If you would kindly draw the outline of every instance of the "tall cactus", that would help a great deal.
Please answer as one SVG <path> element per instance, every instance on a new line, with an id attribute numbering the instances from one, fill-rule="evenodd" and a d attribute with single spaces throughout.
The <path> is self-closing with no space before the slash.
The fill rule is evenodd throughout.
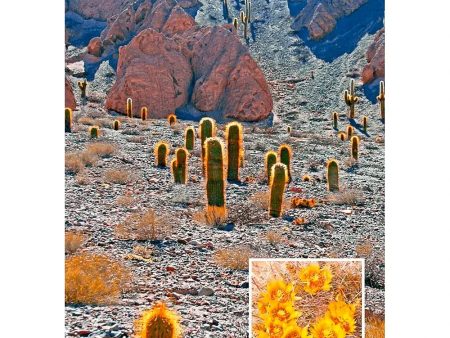
<path id="1" fill-rule="evenodd" d="M 148 112 L 147 106 L 146 108 L 145 106 L 141 108 L 141 120 L 143 121 L 147 120 Z"/>
<path id="2" fill-rule="evenodd" d="M 291 166 L 292 150 L 290 146 L 286 144 L 282 144 L 279 148 L 278 152 L 279 162 L 280 162 L 286 165 L 288 174 L 288 182 L 292 181 L 291 172 Z"/>
<path id="3" fill-rule="evenodd" d="M 190 126 L 186 128 L 185 133 L 185 148 L 190 151 L 194 150 L 195 142 L 195 131 L 194 127 Z"/>
<path id="4" fill-rule="evenodd" d="M 356 160 L 358 160 L 359 155 L 358 153 L 359 143 L 359 139 L 357 136 L 353 136 L 350 141 L 351 145 L 351 157 Z"/>
<path id="5" fill-rule="evenodd" d="M 227 179 L 230 181 L 240 181 L 239 173 L 239 169 L 241 168 L 241 161 L 244 157 L 243 138 L 243 128 L 241 124 L 237 122 L 232 122 L 227 125 L 225 131 L 225 138 L 227 142 Z"/>
<path id="6" fill-rule="evenodd" d="M 233 21 L 233 25 L 236 31 L 238 30 L 239 23 L 237 18 L 234 18 Z"/>
<path id="7" fill-rule="evenodd" d="M 149 310 L 144 312 L 139 320 L 135 321 L 135 331 L 138 338 L 181 338 L 181 328 L 179 322 L 180 319 L 178 315 L 168 309 L 167 308 L 164 303 L 158 303 Z"/>
<path id="8" fill-rule="evenodd" d="M 366 116 L 364 116 L 362 120 L 362 124 L 364 133 L 367 133 L 368 121 L 368 117 Z"/>
<path id="9" fill-rule="evenodd" d="M 126 105 L 126 113 L 127 117 L 131 118 L 133 117 L 132 108 L 132 100 L 131 98 L 127 98 Z"/>
<path id="10" fill-rule="evenodd" d="M 188 156 L 188 151 L 184 148 L 178 148 L 175 153 L 175 157 L 172 161 L 171 164 L 171 168 L 175 184 L 176 183 L 183 184 L 187 184 L 188 170 L 187 160 Z"/>
<path id="11" fill-rule="evenodd" d="M 269 215 L 273 217 L 279 217 L 282 215 L 283 207 L 283 201 L 285 188 L 288 181 L 288 173 L 287 166 L 282 163 L 277 163 L 271 167 L 272 169 L 270 185 Z"/>
<path id="12" fill-rule="evenodd" d="M 65 108 L 65 132 L 71 133 L 72 129 L 72 119 L 73 121 L 72 110 L 69 108 Z"/>
<path id="13" fill-rule="evenodd" d="M 170 147 L 168 143 L 164 141 L 160 141 L 155 144 L 154 151 L 155 161 L 155 165 L 159 167 L 166 167 L 167 165 L 167 158 L 169 154 L 170 150 Z"/>
<path id="14" fill-rule="evenodd" d="M 198 133 L 201 140 L 202 153 L 202 161 L 204 164 L 205 154 L 205 145 L 204 143 L 207 138 L 216 136 L 216 124 L 214 120 L 210 118 L 206 117 L 200 120 L 199 125 L 199 131 Z M 203 163 L 203 172 L 205 172 L 205 166 Z"/>
<path id="15" fill-rule="evenodd" d="M 251 19 L 251 1 L 249 0 L 245 0 L 245 14 L 247 18 L 248 23 L 250 23 Z"/>
<path id="16" fill-rule="evenodd" d="M 83 81 L 78 81 L 78 84 L 77 82 L 79 89 L 80 87 L 81 93 L 81 98 L 85 98 L 86 97 L 86 93 L 87 83 L 85 78 Z"/>
<path id="17" fill-rule="evenodd" d="M 347 137 L 350 140 L 353 135 L 353 132 L 354 128 L 350 125 L 348 125 L 346 129 Z"/>
<path id="18" fill-rule="evenodd" d="M 344 132 L 340 131 L 338 134 L 338 138 L 339 137 L 341 141 L 345 141 L 347 136 L 348 135 Z"/>
<path id="19" fill-rule="evenodd" d="M 169 114 L 167 118 L 168 120 L 169 125 L 172 127 L 176 124 L 177 120 L 177 119 L 175 114 Z"/>
<path id="20" fill-rule="evenodd" d="M 267 179 L 268 184 L 270 184 L 271 178 L 272 167 L 277 161 L 277 153 L 274 151 L 271 150 L 267 152 L 265 156 L 265 171 Z"/>
<path id="21" fill-rule="evenodd" d="M 89 133 L 91 138 L 98 138 L 99 134 L 99 127 L 97 126 L 91 126 L 89 129 Z"/>
<path id="22" fill-rule="evenodd" d="M 333 112 L 332 116 L 333 122 L 333 129 L 337 130 L 338 128 L 338 114 L 337 112 Z"/>
<path id="23" fill-rule="evenodd" d="M 384 81 L 380 81 L 379 88 L 379 95 L 377 96 L 377 100 L 378 100 L 380 105 L 380 109 L 381 119 L 384 120 L 385 118 L 385 90 Z"/>
<path id="24" fill-rule="evenodd" d="M 205 145 L 206 182 L 207 208 L 207 213 L 215 215 L 217 217 L 226 217 L 225 177 L 224 172 L 224 148 L 222 143 L 219 138 L 216 137 L 206 138 Z"/>
<path id="25" fill-rule="evenodd" d="M 349 118 L 354 119 L 355 115 L 355 104 L 358 100 L 358 98 L 355 94 L 355 84 L 354 79 L 351 79 L 350 83 L 349 90 L 345 90 L 344 94 L 344 98 L 345 102 L 349 108 Z"/>
<path id="26" fill-rule="evenodd" d="M 249 19 L 245 14 L 244 19 L 244 38 L 247 39 L 248 37 L 248 27 Z"/>
<path id="27" fill-rule="evenodd" d="M 113 129 L 115 130 L 119 130 L 120 126 L 120 121 L 118 120 L 114 120 L 113 123 Z"/>
<path id="28" fill-rule="evenodd" d="M 327 162 L 327 177 L 328 191 L 332 192 L 337 191 L 339 191 L 339 168 L 338 163 L 336 160 L 332 159 Z"/>

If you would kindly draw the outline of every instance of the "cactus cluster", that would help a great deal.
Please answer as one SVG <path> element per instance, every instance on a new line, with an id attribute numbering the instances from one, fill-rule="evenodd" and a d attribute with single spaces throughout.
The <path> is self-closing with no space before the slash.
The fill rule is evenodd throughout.
<path id="1" fill-rule="evenodd" d="M 239 172 L 240 168 L 242 167 L 241 162 L 244 156 L 243 139 L 243 128 L 241 124 L 237 122 L 232 122 L 227 125 L 225 131 L 225 137 L 227 144 L 227 177 L 228 181 L 240 181 Z"/>
<path id="2" fill-rule="evenodd" d="M 69 108 L 65 108 L 65 132 L 66 132 L 70 133 L 72 130 L 72 121 L 73 119 L 72 114 L 72 110 Z"/>
<path id="3" fill-rule="evenodd" d="M 355 94 L 355 83 L 353 79 L 351 79 L 350 83 L 349 90 L 345 90 L 344 94 L 344 98 L 345 102 L 349 108 L 349 118 L 354 119 L 355 115 L 355 105 L 358 100 L 358 98 Z"/>
<path id="4" fill-rule="evenodd" d="M 170 147 L 168 143 L 164 141 L 160 141 L 155 144 L 154 151 L 155 161 L 155 165 L 159 167 L 166 167 L 167 165 L 167 159 L 170 151 Z"/>
<path id="5" fill-rule="evenodd" d="M 134 117 L 133 116 L 132 109 L 132 99 L 130 98 L 128 98 L 126 102 L 126 116 L 130 118 Z"/>
<path id="6" fill-rule="evenodd" d="M 80 87 L 81 93 L 81 98 L 85 98 L 86 96 L 86 94 L 87 82 L 85 78 L 83 81 L 78 81 L 78 84 L 77 82 L 79 89 Z"/>
<path id="7" fill-rule="evenodd" d="M 178 148 L 175 152 L 175 158 L 172 160 L 171 165 L 171 169 L 175 184 L 176 183 L 183 184 L 187 184 L 188 174 L 188 166 L 187 161 L 189 153 L 188 153 L 187 149 L 183 148 Z"/>
<path id="8" fill-rule="evenodd" d="M 286 165 L 282 163 L 277 163 L 272 166 L 271 171 L 270 190 L 269 211 L 269 215 L 273 217 L 279 217 L 282 215 L 283 207 L 283 203 L 285 187 L 289 179 L 288 174 L 288 170 Z"/>
<path id="9" fill-rule="evenodd" d="M 380 105 L 380 109 L 381 119 L 384 120 L 385 118 L 385 90 L 384 81 L 380 81 L 379 88 L 379 94 L 377 97 L 377 99 Z"/>

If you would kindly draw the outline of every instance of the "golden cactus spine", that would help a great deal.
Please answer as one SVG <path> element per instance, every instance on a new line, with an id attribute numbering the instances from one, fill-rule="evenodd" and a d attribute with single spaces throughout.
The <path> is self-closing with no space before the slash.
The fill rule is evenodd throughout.
<path id="1" fill-rule="evenodd" d="M 86 97 L 86 93 L 87 83 L 85 78 L 83 81 L 78 81 L 78 87 L 80 88 L 81 92 L 81 98 L 85 98 Z"/>
<path id="2" fill-rule="evenodd" d="M 279 162 L 280 162 L 286 165 L 288 174 L 288 182 L 292 181 L 291 172 L 291 164 L 292 154 L 292 150 L 290 146 L 286 144 L 282 144 L 279 148 L 278 152 Z"/>
<path id="3" fill-rule="evenodd" d="M 348 139 L 352 139 L 351 138 L 353 135 L 353 127 L 349 125 L 348 127 L 347 125 L 346 132 Z"/>
<path id="4" fill-rule="evenodd" d="M 127 117 L 131 118 L 133 117 L 132 108 L 132 100 L 131 98 L 127 98 L 126 105 L 126 113 Z"/>
<path id="5" fill-rule="evenodd" d="M 169 125 L 172 127 L 176 124 L 177 120 L 176 115 L 174 114 L 169 114 L 167 118 Z"/>
<path id="6" fill-rule="evenodd" d="M 328 191 L 334 192 L 335 191 L 339 191 L 339 168 L 338 163 L 336 160 L 332 159 L 327 162 L 327 177 Z"/>
<path id="7" fill-rule="evenodd" d="M 237 122 L 232 122 L 227 125 L 225 131 L 225 137 L 227 144 L 227 179 L 230 181 L 240 181 L 239 172 L 240 168 L 242 167 L 241 162 L 244 156 L 243 139 L 243 128 L 241 124 Z"/>
<path id="8" fill-rule="evenodd" d="M 362 120 L 362 124 L 364 133 L 367 133 L 368 121 L 368 117 L 366 116 L 364 116 Z"/>
<path id="9" fill-rule="evenodd" d="M 236 31 L 238 30 L 239 22 L 238 23 L 238 18 L 234 18 L 233 21 L 233 25 Z"/>
<path id="10" fill-rule="evenodd" d="M 72 122 L 73 118 L 72 111 L 70 108 L 65 108 L 65 132 L 66 132 L 70 133 L 72 129 Z"/>
<path id="11" fill-rule="evenodd" d="M 216 137 L 206 138 L 205 145 L 205 157 L 206 177 L 207 213 L 218 217 L 225 218 L 227 213 L 226 208 L 225 183 L 224 160 L 224 147 L 219 138 Z"/>
<path id="12" fill-rule="evenodd" d="M 171 164 L 171 168 L 175 184 L 176 183 L 183 184 L 187 184 L 188 170 L 187 160 L 188 158 L 188 151 L 184 148 L 178 148 L 175 153 L 175 157 L 172 161 Z"/>
<path id="13" fill-rule="evenodd" d="M 357 136 L 353 136 L 350 141 L 351 145 L 351 157 L 356 160 L 358 160 L 359 155 L 358 153 L 359 143 L 359 139 Z"/>
<path id="14" fill-rule="evenodd" d="M 265 156 L 265 171 L 267 179 L 268 184 L 270 184 L 271 178 L 272 167 L 277 161 L 277 154 L 276 152 L 271 150 L 272 151 L 268 151 Z"/>
<path id="15" fill-rule="evenodd" d="M 385 118 L 385 90 L 384 81 L 380 81 L 379 88 L 379 94 L 377 97 L 377 99 L 380 105 L 380 109 L 381 119 L 384 120 Z"/>
<path id="16" fill-rule="evenodd" d="M 145 106 L 141 108 L 141 120 L 143 121 L 147 120 L 148 112 L 147 106 L 146 108 Z"/>
<path id="17" fill-rule="evenodd" d="M 283 207 L 283 201 L 285 188 L 288 181 L 288 173 L 287 166 L 282 163 L 277 163 L 272 166 L 271 173 L 270 190 L 269 211 L 269 215 L 273 217 L 279 217 L 282 215 Z"/>
<path id="18" fill-rule="evenodd" d="M 351 79 L 349 87 L 349 90 L 345 90 L 344 94 L 344 98 L 345 102 L 349 108 L 349 118 L 353 119 L 355 116 L 355 104 L 358 100 L 358 98 L 355 94 L 355 83 L 353 79 Z"/>
<path id="19" fill-rule="evenodd" d="M 333 112 L 332 116 L 333 122 L 333 129 L 337 130 L 338 128 L 338 114 L 337 112 Z"/>
<path id="20" fill-rule="evenodd" d="M 154 148 L 155 164 L 156 166 L 161 167 L 166 167 L 167 165 L 167 159 L 170 151 L 170 147 L 168 143 L 164 141 L 160 141 L 158 142 L 157 142 Z"/>
<path id="21" fill-rule="evenodd" d="M 203 174 L 205 170 L 205 163 L 204 165 L 205 155 L 205 140 L 210 137 L 215 137 L 216 135 L 216 124 L 214 120 L 210 118 L 206 117 L 200 120 L 199 125 L 199 137 L 201 140 L 202 154 L 203 170 Z"/>
<path id="22" fill-rule="evenodd" d="M 186 128 L 185 133 L 185 148 L 190 151 L 194 150 L 195 142 L 195 131 L 194 127 L 190 126 Z"/>
<path id="23" fill-rule="evenodd" d="M 98 138 L 99 134 L 99 127 L 97 126 L 91 126 L 89 129 L 89 133 L 91 138 Z"/>
<path id="24" fill-rule="evenodd" d="M 118 120 L 114 120 L 113 123 L 113 129 L 115 130 L 119 130 L 120 126 L 120 121 Z"/>
<path id="25" fill-rule="evenodd" d="M 144 312 L 141 316 L 134 324 L 137 337 L 142 338 L 181 338 L 181 327 L 179 323 L 180 319 L 178 315 L 167 308 L 164 303 L 159 303 L 154 305 L 151 309 Z"/>

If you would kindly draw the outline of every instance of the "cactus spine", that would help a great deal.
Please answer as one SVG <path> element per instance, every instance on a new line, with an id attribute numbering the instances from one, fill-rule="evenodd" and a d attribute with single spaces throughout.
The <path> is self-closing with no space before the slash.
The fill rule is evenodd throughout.
<path id="1" fill-rule="evenodd" d="M 193 127 L 191 126 L 190 126 L 186 128 L 185 133 L 185 148 L 190 151 L 194 149 L 195 143 L 195 131 Z"/>
<path id="2" fill-rule="evenodd" d="M 379 94 L 377 97 L 378 102 L 379 100 L 380 105 L 380 109 L 381 119 L 384 120 L 385 118 L 385 90 L 384 81 L 380 81 L 379 88 Z"/>
<path id="3" fill-rule="evenodd" d="M 351 145 L 351 157 L 356 160 L 358 160 L 358 153 L 359 143 L 359 139 L 357 136 L 353 136 L 350 141 Z"/>
<path id="4" fill-rule="evenodd" d="M 349 125 L 349 127 L 348 125 L 346 130 L 348 138 L 348 139 L 352 139 L 351 138 L 353 135 L 353 127 Z"/>
<path id="5" fill-rule="evenodd" d="M 132 108 L 132 99 L 130 98 L 128 98 L 126 102 L 126 113 L 127 117 L 131 118 L 133 117 Z"/>
<path id="6" fill-rule="evenodd" d="M 72 127 L 72 110 L 69 108 L 65 108 L 65 132 L 71 133 Z"/>
<path id="7" fill-rule="evenodd" d="M 168 120 L 169 125 L 172 127 L 176 124 L 177 119 L 175 114 L 169 114 L 167 118 Z"/>
<path id="8" fill-rule="evenodd" d="M 238 20 L 239 19 L 235 18 L 233 20 L 233 25 L 236 31 L 238 30 L 238 24 L 239 26 Z"/>
<path id="9" fill-rule="evenodd" d="M 81 92 L 81 98 L 85 98 L 86 97 L 86 93 L 87 83 L 85 78 L 83 81 L 78 81 L 78 87 L 80 88 Z"/>
<path id="10" fill-rule="evenodd" d="M 113 129 L 115 130 L 119 130 L 120 126 L 120 121 L 118 120 L 114 120 L 113 123 Z"/>
<path id="11" fill-rule="evenodd" d="M 163 302 L 155 305 L 149 310 L 144 312 L 139 320 L 135 321 L 135 332 L 137 333 L 137 337 L 142 338 L 181 338 L 181 328 L 179 322 L 179 317 L 173 312 L 168 309 Z"/>
<path id="12" fill-rule="evenodd" d="M 227 124 L 225 132 L 225 138 L 227 142 L 227 179 L 230 181 L 239 181 L 239 170 L 241 166 L 241 161 L 244 157 L 243 140 L 243 128 L 241 124 L 237 122 L 232 122 Z"/>
<path id="13" fill-rule="evenodd" d="M 333 129 L 337 130 L 338 128 L 338 114 L 337 112 L 333 112 L 332 116 L 333 122 Z"/>
<path id="14" fill-rule="evenodd" d="M 276 152 L 271 150 L 272 151 L 268 151 L 265 156 L 265 171 L 267 179 L 268 184 L 270 184 L 271 178 L 272 167 L 277 161 L 277 154 Z"/>
<path id="15" fill-rule="evenodd" d="M 327 166 L 327 177 L 328 191 L 339 191 L 339 168 L 338 164 L 336 160 L 333 159 L 328 161 Z"/>
<path id="16" fill-rule="evenodd" d="M 147 106 L 146 108 L 145 106 L 141 108 L 141 117 L 142 121 L 145 121 L 146 120 L 148 115 L 148 111 Z"/>
<path id="17" fill-rule="evenodd" d="M 89 129 L 90 137 L 93 138 L 98 138 L 99 134 L 99 127 L 97 126 L 91 126 Z"/>
<path id="18" fill-rule="evenodd" d="M 225 218 L 226 216 L 225 178 L 224 171 L 224 148 L 222 143 L 219 138 L 216 137 L 206 138 L 205 145 L 206 181 L 207 209 L 207 214 L 211 214 Z"/>
<path id="19" fill-rule="evenodd" d="M 175 153 L 175 157 L 172 161 L 171 164 L 171 168 L 175 183 L 184 184 L 188 183 L 187 182 L 187 176 L 188 168 L 187 164 L 188 152 L 185 148 L 178 148 Z"/>
<path id="20" fill-rule="evenodd" d="M 214 120 L 210 118 L 205 117 L 200 120 L 199 125 L 199 136 L 201 140 L 202 152 L 202 163 L 203 161 L 204 162 L 205 156 L 205 140 L 210 137 L 215 137 L 216 135 L 216 125 Z M 203 163 L 203 173 L 205 170 L 205 164 Z"/>
<path id="21" fill-rule="evenodd" d="M 291 166 L 292 150 L 290 146 L 286 144 L 282 144 L 279 148 L 278 153 L 279 158 L 279 162 L 280 162 L 286 165 L 288 174 L 288 182 L 290 182 L 292 178 L 291 175 Z"/>
<path id="22" fill-rule="evenodd" d="M 366 116 L 364 116 L 362 120 L 363 129 L 364 133 L 367 133 L 368 121 L 368 117 Z"/>
<path id="23" fill-rule="evenodd" d="M 355 84 L 353 79 L 351 79 L 350 83 L 349 90 L 345 90 L 344 94 L 344 98 L 345 102 L 349 107 L 349 118 L 353 119 L 355 115 L 355 104 L 358 100 L 358 98 L 355 94 Z"/>
<path id="24" fill-rule="evenodd" d="M 284 192 L 286 184 L 288 181 L 288 171 L 287 166 L 282 163 L 277 163 L 272 166 L 271 173 L 270 190 L 269 211 L 269 215 L 273 217 L 280 217 L 282 213 Z"/>
<path id="25" fill-rule="evenodd" d="M 155 165 L 159 167 L 166 167 L 167 165 L 167 158 L 169 154 L 170 148 L 169 144 L 167 142 L 163 141 L 159 141 L 155 146 L 154 150 L 155 160 Z"/>

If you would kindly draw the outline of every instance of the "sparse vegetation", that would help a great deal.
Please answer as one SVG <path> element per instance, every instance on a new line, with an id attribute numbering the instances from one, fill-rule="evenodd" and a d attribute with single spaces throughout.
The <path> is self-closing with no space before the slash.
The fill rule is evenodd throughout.
<path id="1" fill-rule="evenodd" d="M 104 180 L 109 183 L 122 184 L 126 184 L 132 181 L 132 176 L 128 171 L 120 169 L 110 169 L 105 172 L 104 176 Z"/>
<path id="2" fill-rule="evenodd" d="M 119 223 L 115 228 L 115 234 L 117 238 L 124 240 L 149 240 L 153 241 L 157 240 L 161 240 L 171 235 L 173 227 L 171 222 L 168 220 L 167 215 L 157 215 L 153 209 L 149 209 L 142 214 L 135 213 L 126 218 L 123 222 Z"/>
<path id="3" fill-rule="evenodd" d="M 238 246 L 240 247 L 223 248 L 216 251 L 214 255 L 214 260 L 216 264 L 222 267 L 234 270 L 248 270 L 249 264 L 249 258 L 255 257 L 252 251 L 249 247 L 243 246 Z"/>
<path id="4" fill-rule="evenodd" d="M 65 252 L 68 254 L 72 254 L 76 252 L 84 243 L 86 241 L 86 237 L 83 233 L 71 231 L 69 231 L 65 233 Z"/>
<path id="5" fill-rule="evenodd" d="M 113 145 L 108 143 L 104 143 L 96 142 L 97 143 L 92 143 L 87 146 L 87 152 L 91 154 L 94 154 L 102 158 L 108 158 L 112 156 L 115 152 L 117 148 Z"/>

